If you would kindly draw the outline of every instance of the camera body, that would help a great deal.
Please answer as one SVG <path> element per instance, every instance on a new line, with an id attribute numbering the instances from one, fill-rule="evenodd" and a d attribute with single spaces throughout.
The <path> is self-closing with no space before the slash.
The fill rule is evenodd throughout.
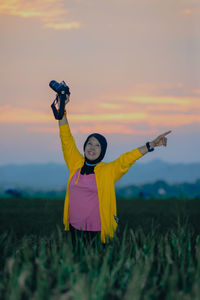
<path id="1" fill-rule="evenodd" d="M 58 94 L 65 94 L 70 95 L 70 93 L 69 88 L 64 81 L 63 81 L 59 83 L 57 81 L 53 80 L 51 82 L 50 80 L 49 86 Z"/>
<path id="2" fill-rule="evenodd" d="M 59 83 L 57 81 L 53 80 L 51 82 L 50 80 L 49 86 L 57 93 L 57 97 L 56 98 L 52 104 L 51 107 L 53 111 L 55 118 L 55 119 L 60 120 L 63 118 L 65 105 L 66 97 L 66 95 L 70 96 L 70 93 L 69 88 L 64 81 L 63 81 Z M 55 105 L 58 100 L 58 96 L 60 99 L 60 103 L 59 112 L 57 109 Z"/>

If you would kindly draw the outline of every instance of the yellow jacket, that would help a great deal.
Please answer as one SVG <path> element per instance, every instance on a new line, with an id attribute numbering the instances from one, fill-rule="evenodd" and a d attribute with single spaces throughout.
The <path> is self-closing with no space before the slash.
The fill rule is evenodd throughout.
<path id="1" fill-rule="evenodd" d="M 111 240 L 112 239 L 117 228 L 117 224 L 114 217 L 117 215 L 116 208 L 116 201 L 115 188 L 114 183 L 122 177 L 136 161 L 138 159 L 144 155 L 136 148 L 129 152 L 124 153 L 117 159 L 113 161 L 108 163 L 100 162 L 94 169 L 98 193 L 99 203 L 99 207 L 101 223 L 101 240 L 104 244 L 108 236 Z M 76 146 L 75 141 L 71 133 L 70 128 L 68 124 L 59 125 L 62 148 L 65 161 L 69 170 L 69 177 L 68 181 L 64 207 L 64 214 L 63 221 L 65 226 L 65 230 L 69 230 L 68 214 L 69 198 L 69 184 L 73 176 L 77 170 L 83 166 L 84 162 L 84 157 L 79 151 Z M 79 175 L 77 181 L 78 183 Z"/>

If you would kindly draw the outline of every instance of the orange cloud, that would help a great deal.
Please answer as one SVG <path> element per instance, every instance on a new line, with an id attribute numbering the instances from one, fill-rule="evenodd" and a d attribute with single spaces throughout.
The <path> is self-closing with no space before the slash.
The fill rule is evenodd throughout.
<path id="1" fill-rule="evenodd" d="M 38 110 L 29 109 L 17 107 L 13 107 L 9 105 L 5 105 L 7 106 L 0 106 L 0 123 L 51 123 L 53 122 L 52 117 L 51 115 Z"/>
<path id="2" fill-rule="evenodd" d="M 102 102 L 98 104 L 100 105 L 99 106 L 106 109 L 121 109 L 122 107 L 123 106 L 119 104 L 109 103 Z"/>
<path id="3" fill-rule="evenodd" d="M 50 28 L 58 30 L 62 29 L 69 30 L 75 28 L 79 28 L 80 24 L 77 22 L 66 22 L 65 18 L 69 11 L 64 8 L 64 0 L 35 0 L 31 1 L 23 0 L 0 0 L 0 14 L 4 14 L 18 16 L 24 18 L 37 18 L 41 20 L 44 24 L 43 28 Z"/>
<path id="4" fill-rule="evenodd" d="M 156 127 L 159 130 L 163 126 L 170 130 L 174 127 L 178 127 L 196 122 L 196 123 L 200 123 L 200 99 L 196 97 L 192 98 L 152 97 L 137 97 L 125 96 L 123 101 L 119 98 L 113 98 L 106 102 L 101 102 L 101 106 L 99 101 L 93 101 L 93 111 L 89 114 L 84 111 L 81 113 L 77 113 L 75 108 L 72 112 L 68 114 L 68 118 L 69 122 L 72 127 L 74 132 L 80 132 L 85 133 L 91 131 L 98 131 L 103 127 L 103 132 L 108 133 L 141 134 L 148 134 L 154 132 Z M 28 129 L 29 131 L 40 132 L 57 132 L 58 127 L 57 126 L 58 121 L 55 120 L 52 112 L 48 112 L 26 108 L 14 107 L 7 105 L 5 106 L 0 106 L 0 123 L 15 123 L 37 124 L 37 129 L 33 126 Z"/>
<path id="5" fill-rule="evenodd" d="M 183 15 L 191 15 L 200 14 L 200 10 L 195 8 L 195 9 L 186 8 L 182 10 L 179 12 Z"/>
<path id="6" fill-rule="evenodd" d="M 162 126 L 171 127 L 169 128 L 170 130 L 172 126 L 174 127 L 178 127 L 184 125 L 191 124 L 196 122 L 198 123 L 200 122 L 200 118 L 199 115 L 191 114 L 171 114 L 173 115 L 163 113 L 163 114 L 156 115 L 156 117 L 154 116 L 149 118 L 148 122 L 150 126 L 155 126 L 157 127 Z"/>
<path id="7" fill-rule="evenodd" d="M 150 83 L 140 83 L 135 85 L 134 90 L 134 95 L 137 96 L 141 97 L 143 94 L 143 96 L 148 95 L 149 98 L 151 94 L 152 95 L 157 96 L 164 93 L 165 95 L 165 91 L 175 90 L 179 90 L 184 88 L 184 86 L 182 82 L 157 82 L 156 84 Z M 133 91 L 128 91 L 128 94 L 131 94 L 132 92 Z"/>
<path id="8" fill-rule="evenodd" d="M 187 15 L 192 14 L 192 13 L 191 9 L 187 8 L 181 11 L 181 13 L 185 15 Z"/>
<path id="9" fill-rule="evenodd" d="M 111 121 L 109 122 L 116 121 L 123 121 L 123 120 L 135 122 L 139 120 L 143 120 L 148 117 L 146 113 L 139 112 L 137 113 L 131 113 L 123 112 L 125 113 L 121 113 L 99 114 L 91 114 L 93 115 L 85 114 L 78 114 L 70 115 L 69 118 L 74 122 L 82 122 L 106 121 Z"/>
<path id="10" fill-rule="evenodd" d="M 165 103 L 167 104 L 186 105 L 191 103 L 191 98 L 186 99 L 188 98 L 162 97 L 164 96 L 160 97 L 156 96 L 157 97 L 148 97 L 150 96 L 143 97 L 137 96 L 139 97 L 131 96 L 110 96 L 112 97 L 107 97 L 105 98 L 109 100 L 107 101 L 119 101 L 124 102 L 124 101 L 136 103 L 155 104 L 159 104 L 161 105 Z"/>

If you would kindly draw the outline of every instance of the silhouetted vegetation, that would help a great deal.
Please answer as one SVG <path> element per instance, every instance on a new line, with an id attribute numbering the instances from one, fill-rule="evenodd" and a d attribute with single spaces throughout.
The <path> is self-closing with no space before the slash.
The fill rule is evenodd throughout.
<path id="1" fill-rule="evenodd" d="M 1 198 L 0 204 L 0 299 L 89 299 L 110 299 L 141 300 L 150 299 L 200 299 L 200 293 L 200 208 L 200 201 L 192 199 L 152 199 L 151 200 L 117 198 L 118 214 L 120 222 L 113 241 L 108 243 L 105 248 L 98 241 L 96 248 L 90 247 L 82 247 L 80 252 L 73 251 L 70 233 L 63 230 L 62 219 L 64 199 L 34 198 Z"/>

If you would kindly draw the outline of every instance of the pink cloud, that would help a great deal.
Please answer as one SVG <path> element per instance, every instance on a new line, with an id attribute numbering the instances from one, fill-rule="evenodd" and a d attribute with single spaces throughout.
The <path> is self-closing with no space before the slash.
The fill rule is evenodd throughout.
<path id="1" fill-rule="evenodd" d="M 126 134 L 143 135 L 150 134 L 154 133 L 154 130 L 150 129 L 151 130 L 146 130 L 134 129 L 128 126 L 129 125 L 117 124 L 96 124 L 98 125 L 86 126 L 80 126 L 80 132 L 84 134 L 87 134 L 91 132 L 103 132 L 106 134 L 117 133 Z"/>
<path id="2" fill-rule="evenodd" d="M 191 91 L 194 93 L 192 94 L 199 95 L 200 95 L 200 89 L 198 89 Z"/>
<path id="3" fill-rule="evenodd" d="M 78 28 L 82 27 L 80 25 L 80 23 L 76 22 L 72 22 L 70 23 L 46 23 L 44 26 L 44 28 L 49 28 L 57 30 L 70 30 L 74 28 Z"/>
<path id="4" fill-rule="evenodd" d="M 26 130 L 29 132 L 44 133 L 57 133 L 59 132 L 59 128 L 55 127 L 56 128 L 46 127 L 38 127 L 40 128 L 36 127 L 38 128 L 31 127 L 27 127 Z"/>

